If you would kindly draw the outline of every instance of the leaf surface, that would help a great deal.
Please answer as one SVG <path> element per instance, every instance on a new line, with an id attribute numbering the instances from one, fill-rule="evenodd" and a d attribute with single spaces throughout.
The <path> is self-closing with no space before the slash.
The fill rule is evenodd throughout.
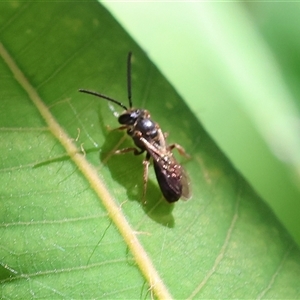
<path id="1" fill-rule="evenodd" d="M 182 100 L 140 49 L 101 6 L 95 2 L 62 3 L 38 2 L 9 2 L 1 4 L 0 34 L 1 106 L 0 128 L 1 154 L 0 164 L 1 188 L 1 266 L 0 273 L 2 298 L 151 298 L 153 294 L 159 298 L 265 298 L 299 298 L 299 250 L 269 209 L 236 171 L 210 138 Z M 134 53 L 132 81 L 133 85 L 133 102 L 136 107 L 147 108 L 164 131 L 169 133 L 168 141 L 180 143 L 192 157 L 189 161 L 178 157 L 188 172 L 194 193 L 191 200 L 170 205 L 162 198 L 152 168 L 149 176 L 146 205 L 141 204 L 142 190 L 143 157 L 129 154 L 113 156 L 113 150 L 132 146 L 132 141 L 121 132 L 108 130 L 119 125 L 107 101 L 78 93 L 79 87 L 95 90 L 126 103 L 126 56 L 129 49 Z M 113 111 L 120 113 L 120 109 L 114 106 Z"/>

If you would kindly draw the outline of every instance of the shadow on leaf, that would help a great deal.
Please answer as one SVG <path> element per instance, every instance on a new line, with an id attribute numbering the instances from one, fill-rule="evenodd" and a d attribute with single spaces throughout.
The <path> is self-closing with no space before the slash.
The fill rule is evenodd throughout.
<path id="1" fill-rule="evenodd" d="M 124 186 L 127 192 L 127 196 L 130 201 L 137 201 L 141 203 L 141 206 L 148 216 L 156 222 L 168 227 L 174 227 L 174 217 L 172 216 L 172 212 L 174 205 L 170 204 L 163 198 L 160 190 L 156 182 L 155 183 L 149 179 L 148 180 L 146 195 L 146 203 L 143 205 L 142 193 L 143 195 L 143 159 L 146 157 L 144 153 L 140 155 L 136 156 L 131 153 L 116 155 L 113 152 L 118 149 L 132 147 L 132 141 L 126 137 L 120 145 L 120 141 L 124 135 L 124 134 L 114 130 L 109 132 L 106 128 L 107 135 L 104 143 L 101 147 L 100 158 L 103 164 L 107 165 L 111 173 L 113 179 L 123 186 Z M 118 145 L 116 150 L 113 145 Z M 149 170 L 150 172 L 151 164 Z"/>

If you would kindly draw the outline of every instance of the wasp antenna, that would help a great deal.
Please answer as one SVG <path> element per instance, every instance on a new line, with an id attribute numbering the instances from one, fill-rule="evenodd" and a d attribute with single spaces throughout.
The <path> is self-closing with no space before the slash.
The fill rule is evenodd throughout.
<path id="1" fill-rule="evenodd" d="M 128 110 L 126 106 L 120 102 L 114 99 L 107 96 L 94 91 L 87 90 L 83 89 L 79 89 L 79 93 L 80 92 L 93 95 L 107 100 L 112 102 L 118 105 L 123 108 L 123 109 Z"/>
<path id="2" fill-rule="evenodd" d="M 129 107 L 132 108 L 131 91 L 131 62 L 132 52 L 130 52 L 128 53 L 127 62 L 127 88 L 129 104 Z"/>

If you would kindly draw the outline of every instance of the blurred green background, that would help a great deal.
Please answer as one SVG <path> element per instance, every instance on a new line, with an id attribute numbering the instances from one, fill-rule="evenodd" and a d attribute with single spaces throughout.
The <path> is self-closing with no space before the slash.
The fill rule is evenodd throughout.
<path id="1" fill-rule="evenodd" d="M 299 20 L 300 10 L 300 3 L 244 2 L 195 3 L 187 2 L 160 3 L 156 2 L 102 2 L 106 7 L 141 46 L 183 97 L 210 134 L 236 167 L 270 206 L 295 239 L 300 245 L 300 134 L 299 101 L 300 89 L 299 81 L 300 71 L 300 24 Z M 156 95 L 161 102 L 165 100 Z"/>

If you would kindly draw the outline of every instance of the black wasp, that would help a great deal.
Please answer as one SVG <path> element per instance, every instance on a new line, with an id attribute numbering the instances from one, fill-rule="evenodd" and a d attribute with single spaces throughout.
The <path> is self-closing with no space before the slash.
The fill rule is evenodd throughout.
<path id="1" fill-rule="evenodd" d="M 158 124 L 151 119 L 148 111 L 144 109 L 137 109 L 132 107 L 131 92 L 131 59 L 132 53 L 129 52 L 127 60 L 127 86 L 129 105 L 129 109 L 122 103 L 114 99 L 100 93 L 83 89 L 78 90 L 81 92 L 97 96 L 112 102 L 126 110 L 118 117 L 118 121 L 121 125 L 118 129 L 123 130 L 127 130 L 127 134 L 132 138 L 136 147 L 125 148 L 116 151 L 115 153 L 119 154 L 133 151 L 134 155 L 139 155 L 146 152 L 146 157 L 143 162 L 144 168 L 143 182 L 144 180 L 143 201 L 145 199 L 148 177 L 149 160 L 152 157 L 157 180 L 163 195 L 168 202 L 172 203 L 176 201 L 180 198 L 188 199 L 190 196 L 189 183 L 188 178 L 183 168 L 175 159 L 171 151 L 176 148 L 181 155 L 187 156 L 183 148 L 179 144 L 166 145 L 166 134 L 163 134 Z"/>

